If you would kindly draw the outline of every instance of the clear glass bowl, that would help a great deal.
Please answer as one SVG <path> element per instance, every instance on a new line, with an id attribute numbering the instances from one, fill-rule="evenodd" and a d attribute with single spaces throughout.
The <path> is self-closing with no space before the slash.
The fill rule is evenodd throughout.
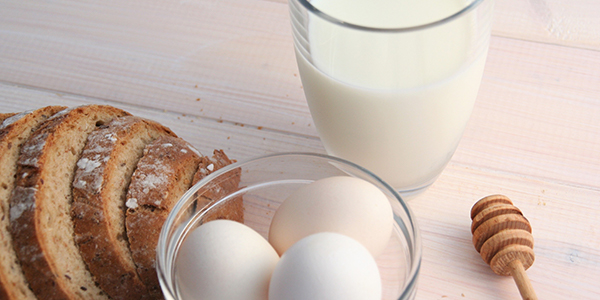
<path id="1" fill-rule="evenodd" d="M 408 206 L 396 191 L 376 176 L 358 165 L 330 156 L 306 153 L 284 153 L 270 155 L 232 164 L 214 172 L 199 182 L 183 195 L 168 217 L 162 229 L 157 250 L 157 270 L 160 283 L 166 299 L 178 299 L 177 274 L 175 263 L 180 246 L 190 231 L 208 220 L 218 217 L 219 211 L 231 205 L 243 205 L 243 222 L 267 238 L 271 220 L 277 208 L 289 195 L 302 186 L 323 178 L 334 176 L 351 176 L 363 179 L 377 186 L 388 198 L 393 209 L 395 222 L 392 236 L 386 250 L 376 258 L 382 279 L 383 299 L 414 299 L 421 260 L 421 238 L 413 215 Z M 217 191 L 216 187 L 236 176 L 241 179 L 236 190 L 228 194 Z M 207 207 L 198 206 L 198 194 L 208 194 L 217 201 Z"/>

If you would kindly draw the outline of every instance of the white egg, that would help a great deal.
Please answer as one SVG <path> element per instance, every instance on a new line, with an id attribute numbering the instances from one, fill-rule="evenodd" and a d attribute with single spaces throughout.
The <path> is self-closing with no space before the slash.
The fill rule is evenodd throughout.
<path id="1" fill-rule="evenodd" d="M 378 188 L 372 184 L 362 179 L 346 176 L 336 176 L 322 179 L 302 187 L 292 194 L 283 202 L 274 215 L 269 232 L 269 241 L 281 256 L 289 247 L 301 239 L 312 234 L 325 231 L 341 233 L 355 239 L 364 245 L 375 257 L 384 251 L 389 241 L 393 228 L 393 212 L 387 196 Z"/>
<path id="2" fill-rule="evenodd" d="M 176 262 L 176 273 L 181 299 L 223 300 L 236 299 L 267 300 L 268 287 L 271 276 L 279 257 L 267 240 L 248 226 L 237 222 L 226 220 L 215 220 L 202 225 L 191 232 L 181 247 Z"/>
<path id="3" fill-rule="evenodd" d="M 339 233 L 322 232 L 305 237 L 292 246 L 282 256 L 273 273 L 269 288 L 269 300 L 371 300 L 369 299 L 380 300 L 382 296 L 382 286 L 379 271 L 373 256 L 362 244 L 353 239 Z"/>

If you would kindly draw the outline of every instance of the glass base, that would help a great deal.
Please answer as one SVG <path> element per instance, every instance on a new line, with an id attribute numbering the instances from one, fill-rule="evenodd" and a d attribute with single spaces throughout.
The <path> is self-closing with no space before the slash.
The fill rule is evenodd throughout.
<path id="1" fill-rule="evenodd" d="M 436 181 L 439 176 L 437 176 L 425 184 L 420 186 L 416 188 L 404 189 L 396 189 L 396 190 L 400 195 L 402 199 L 406 201 L 410 201 L 415 199 L 419 197 L 424 192 Z"/>

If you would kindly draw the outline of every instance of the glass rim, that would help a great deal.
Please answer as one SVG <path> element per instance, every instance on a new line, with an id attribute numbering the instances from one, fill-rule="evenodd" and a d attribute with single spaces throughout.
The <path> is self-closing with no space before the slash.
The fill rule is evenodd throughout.
<path id="1" fill-rule="evenodd" d="M 417 31 L 431 28 L 439 26 L 452 21 L 462 16 L 475 9 L 480 4 L 487 0 L 474 0 L 465 7 L 455 13 L 438 20 L 420 25 L 404 27 L 399 27 L 381 28 L 365 26 L 355 24 L 343 21 L 324 12 L 315 7 L 307 0 L 289 0 L 290 2 L 295 1 L 299 3 L 312 13 L 326 21 L 345 27 L 362 31 L 379 32 L 388 32 L 392 33 L 409 32 Z"/>

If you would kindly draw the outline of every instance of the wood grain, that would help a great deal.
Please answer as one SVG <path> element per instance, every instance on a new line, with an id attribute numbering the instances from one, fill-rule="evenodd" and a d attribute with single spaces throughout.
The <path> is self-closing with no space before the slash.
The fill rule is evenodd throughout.
<path id="1" fill-rule="evenodd" d="M 0 12 L 0 28 L 12 28 L 0 31 L 0 66 L 0 81 L 38 87 L 45 89 L 163 109 L 210 118 L 262 126 L 256 118 L 267 111 L 280 129 L 305 134 L 316 134 L 305 104 L 294 57 L 287 6 L 277 2 L 245 0 L 227 0 L 172 3 L 167 1 L 130 2 L 109 1 L 101 5 L 91 2 L 40 3 L 32 9 L 25 1 L 6 4 Z"/>
<path id="2" fill-rule="evenodd" d="M 211 119 L 165 110 L 142 107 L 130 104 L 66 94 L 4 84 L 0 84 L 0 102 L 2 111 L 13 112 L 35 108 L 52 103 L 58 105 L 72 106 L 93 103 L 113 105 L 123 109 L 135 115 L 157 121 L 173 130 L 176 134 L 192 144 L 205 155 L 209 155 L 215 149 L 224 149 L 230 157 L 239 160 L 247 159 L 276 152 L 307 152 L 326 153 L 319 139 L 315 137 L 284 133 L 268 127 L 253 126 L 240 123 Z M 268 117 L 263 115 L 265 121 L 258 124 L 264 124 L 268 121 Z"/>
<path id="3" fill-rule="evenodd" d="M 600 111 L 598 96 L 600 92 L 600 52 L 503 38 L 493 38 L 491 47 L 478 99 L 470 121 L 454 159 L 474 167 L 491 168 L 505 172 L 509 172 L 598 189 L 600 185 Z"/>
<path id="4" fill-rule="evenodd" d="M 417 217 L 423 238 L 423 259 L 417 299 L 518 299 L 518 292 L 510 278 L 500 278 L 492 272 L 472 246 L 469 210 L 476 200 L 491 194 L 505 194 L 511 198 L 531 223 L 536 245 L 536 262 L 527 272 L 540 299 L 596 299 L 600 293 L 600 233 L 596 219 L 600 211 L 600 2 L 595 0 L 497 0 L 489 55 L 477 103 L 460 145 L 452 160 L 440 177 L 424 194 L 408 203 Z M 286 0 L 106 1 L 14 1 L 0 0 L 0 113 L 21 111 L 51 104 L 72 106 L 89 103 L 110 104 L 166 125 L 207 155 L 215 148 L 225 150 L 230 157 L 241 160 L 276 152 L 301 151 L 324 153 L 305 101 L 294 57 Z"/>
<path id="5" fill-rule="evenodd" d="M 594 229 L 595 219 L 600 207 L 600 191 L 586 188 L 528 178 L 520 175 L 450 163 L 441 176 L 425 194 L 409 203 L 416 215 L 423 235 L 423 260 L 417 299 L 518 299 L 519 293 L 511 278 L 498 278 L 473 248 L 471 240 L 469 211 L 472 205 L 484 196 L 495 193 L 508 195 L 527 217 L 531 224 L 535 241 L 536 262 L 527 272 L 540 299 L 594 299 L 598 293 L 597 280 L 600 276 L 600 232 Z"/>
<path id="6" fill-rule="evenodd" d="M 593 0 L 577 0 L 576 2 L 560 0 L 496 0 L 495 5 L 495 20 L 493 28 L 494 35 L 532 41 L 587 49 L 600 50 L 600 2 Z"/>

